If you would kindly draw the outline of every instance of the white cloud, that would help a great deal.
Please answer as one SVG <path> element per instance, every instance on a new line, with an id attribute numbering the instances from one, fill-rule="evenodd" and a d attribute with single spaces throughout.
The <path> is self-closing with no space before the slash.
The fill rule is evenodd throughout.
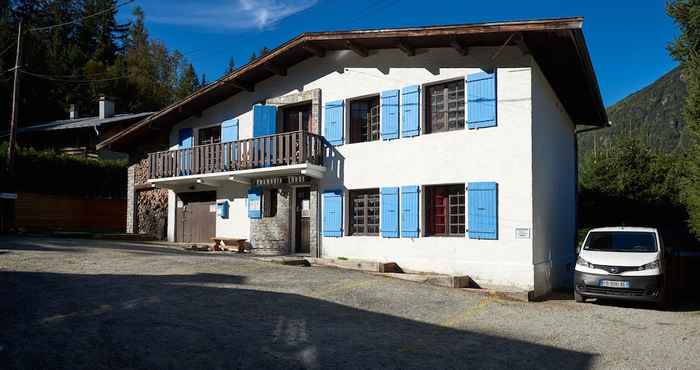
<path id="1" fill-rule="evenodd" d="M 167 24 L 229 30 L 262 29 L 271 27 L 283 19 L 314 6 L 319 0 L 209 0 L 205 1 L 187 0 L 179 1 L 175 4 L 168 2 L 160 2 L 146 10 L 146 19 L 153 22 Z"/>

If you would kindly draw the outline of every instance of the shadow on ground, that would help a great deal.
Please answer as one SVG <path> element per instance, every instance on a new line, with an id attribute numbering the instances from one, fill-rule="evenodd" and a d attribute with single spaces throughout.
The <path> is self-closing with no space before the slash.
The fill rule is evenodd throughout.
<path id="1" fill-rule="evenodd" d="M 299 295 L 241 289 L 246 277 L 214 274 L 178 275 L 88 275 L 22 272 L 0 272 L 0 360 L 4 368 L 101 369 L 131 368 L 135 369 L 338 368 L 528 368 L 584 369 L 591 366 L 595 355 L 582 353 L 481 333 L 453 329 L 371 312 Z"/>
<path id="2" fill-rule="evenodd" d="M 27 238 L 0 238 L 0 248 L 12 251 L 34 251 L 57 252 L 85 252 L 89 249 L 109 249 L 123 251 L 131 253 L 135 255 L 160 255 L 164 254 L 179 255 L 210 256 L 215 254 L 203 252 L 196 252 L 184 250 L 184 245 L 180 246 L 170 245 L 160 245 L 156 243 L 129 242 L 108 240 L 62 239 L 51 239 L 45 242 L 41 239 Z M 221 253 L 216 256 L 234 256 L 230 253 Z"/>

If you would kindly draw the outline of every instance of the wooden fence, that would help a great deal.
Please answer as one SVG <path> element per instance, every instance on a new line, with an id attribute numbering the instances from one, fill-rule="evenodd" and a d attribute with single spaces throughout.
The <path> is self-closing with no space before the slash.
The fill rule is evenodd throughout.
<path id="1" fill-rule="evenodd" d="M 17 193 L 15 223 L 17 228 L 32 231 L 91 231 L 124 232 L 126 227 L 126 199 L 95 199 L 58 195 L 53 195 L 33 193 Z"/>

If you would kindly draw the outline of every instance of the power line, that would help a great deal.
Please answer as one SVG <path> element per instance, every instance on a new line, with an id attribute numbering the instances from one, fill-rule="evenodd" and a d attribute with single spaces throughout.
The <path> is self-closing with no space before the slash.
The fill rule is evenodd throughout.
<path id="1" fill-rule="evenodd" d="M 134 2 L 136 0 L 127 0 L 121 4 L 117 4 L 109 8 L 80 18 L 65 22 L 49 26 L 41 27 L 36 27 L 28 30 L 31 32 L 51 30 L 51 29 L 77 23 L 84 20 L 106 13 L 116 10 L 119 8 Z"/>
<path id="2" fill-rule="evenodd" d="M 0 76 L 10 72 L 14 71 L 16 67 L 12 67 L 14 68 L 11 68 L 7 70 L 0 72 Z"/>
<path id="3" fill-rule="evenodd" d="M 113 74 L 113 72 L 111 71 L 102 71 L 104 72 L 90 73 L 84 76 L 82 76 L 86 78 L 81 78 L 81 76 L 75 75 L 77 74 L 57 75 L 48 75 L 44 74 L 44 76 L 49 76 L 53 78 L 62 79 L 89 79 L 93 77 L 101 76 L 106 75 Z M 36 72 L 31 72 L 34 73 Z M 1 72 L 0 75 L 2 74 Z M 35 73 L 38 74 L 40 73 Z"/>
<path id="4" fill-rule="evenodd" d="M 3 50 L 0 52 L 0 56 L 4 55 L 6 52 L 10 50 L 16 45 L 17 41 L 15 40 Z"/>
<path id="5" fill-rule="evenodd" d="M 21 71 L 21 73 L 38 78 L 40 78 L 52 81 L 70 83 L 79 83 L 77 84 L 83 83 L 104 82 L 125 79 L 130 78 L 127 76 L 120 76 L 108 78 L 100 79 L 67 79 L 49 75 L 41 74 L 25 71 Z"/>

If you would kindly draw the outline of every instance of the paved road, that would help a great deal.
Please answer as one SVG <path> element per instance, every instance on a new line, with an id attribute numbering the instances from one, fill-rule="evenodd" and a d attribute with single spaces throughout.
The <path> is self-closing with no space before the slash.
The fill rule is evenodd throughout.
<path id="1" fill-rule="evenodd" d="M 282 266 L 233 255 L 184 252 L 172 246 L 105 241 L 31 238 L 21 239 L 0 239 L 0 365 L 10 369 L 225 369 L 248 368 L 541 368 L 564 369 L 605 368 L 700 368 L 700 305 L 689 304 L 673 312 L 660 312 L 644 306 L 619 306 L 607 304 L 576 304 L 569 300 L 523 303 L 483 297 L 477 294 L 331 268 Z"/>

